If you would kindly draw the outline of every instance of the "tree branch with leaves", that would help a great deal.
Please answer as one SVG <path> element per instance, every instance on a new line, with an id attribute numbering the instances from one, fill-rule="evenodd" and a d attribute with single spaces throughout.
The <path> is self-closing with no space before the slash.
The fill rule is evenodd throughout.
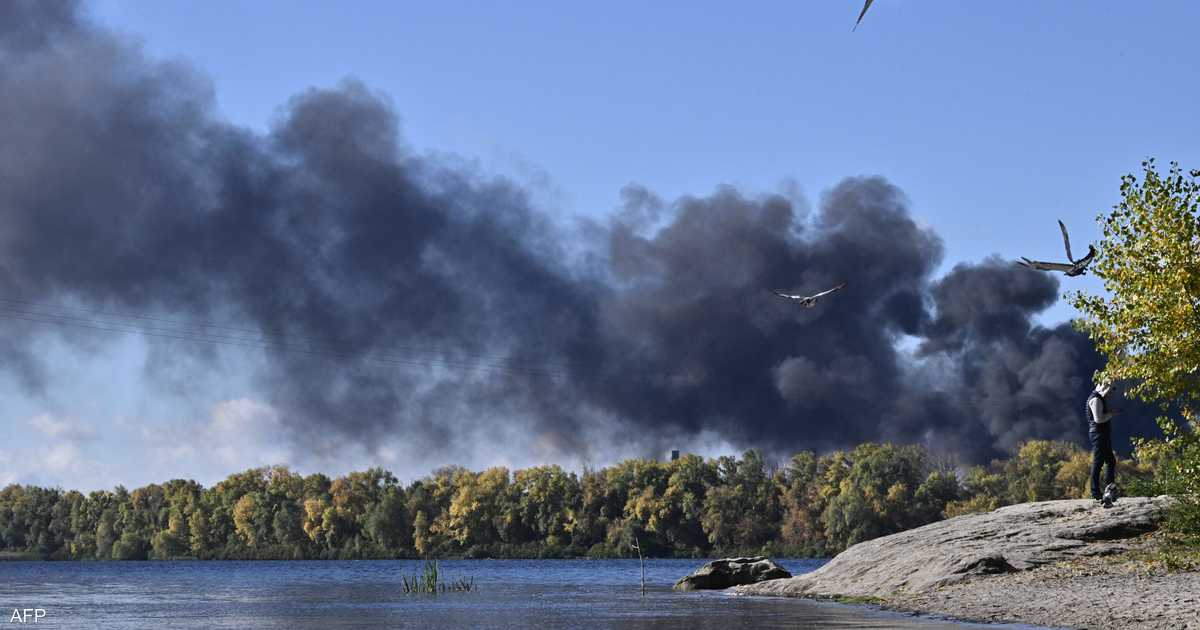
<path id="1" fill-rule="evenodd" d="M 1200 170 L 1185 172 L 1174 162 L 1166 174 L 1160 173 L 1152 159 L 1143 163 L 1142 178 L 1130 174 L 1121 178 L 1121 201 L 1109 212 L 1098 217 L 1104 232 L 1092 270 L 1103 282 L 1108 295 L 1094 295 L 1076 290 L 1070 300 L 1084 317 L 1075 323 L 1109 359 L 1106 366 L 1097 376 L 1102 379 L 1134 383 L 1128 394 L 1147 401 L 1178 408 L 1189 421 L 1195 422 L 1200 408 Z"/>

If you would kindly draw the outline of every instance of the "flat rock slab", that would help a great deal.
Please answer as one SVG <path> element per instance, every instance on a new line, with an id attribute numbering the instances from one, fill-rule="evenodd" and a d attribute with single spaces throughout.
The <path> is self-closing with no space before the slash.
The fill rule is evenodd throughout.
<path id="1" fill-rule="evenodd" d="M 677 581 L 673 588 L 680 591 L 688 591 L 698 589 L 724 589 L 732 586 L 758 583 L 767 580 L 775 580 L 792 577 L 790 573 L 773 561 L 764 556 L 754 557 L 730 558 L 711 561 L 695 572 Z"/>
<path id="2" fill-rule="evenodd" d="M 1107 509 L 1090 500 L 1051 501 L 1013 505 L 986 513 L 960 516 L 854 545 L 814 572 L 795 577 L 736 587 L 738 594 L 813 597 L 840 596 L 887 598 L 896 594 L 922 592 L 965 580 L 973 576 L 1020 571 L 1075 557 L 1112 554 L 1128 549 L 1121 541 L 1156 529 L 1171 501 L 1168 497 L 1125 497 Z"/>
<path id="3" fill-rule="evenodd" d="M 972 580 L 921 593 L 902 595 L 887 600 L 888 607 L 982 622 L 1019 623 L 1058 628 L 1085 628 L 1089 630 L 1200 630 L 1200 572 L 1153 573 L 1137 570 L 1107 558 L 1094 557 L 1075 560 L 1064 565 L 1050 565 L 1031 570 Z"/>

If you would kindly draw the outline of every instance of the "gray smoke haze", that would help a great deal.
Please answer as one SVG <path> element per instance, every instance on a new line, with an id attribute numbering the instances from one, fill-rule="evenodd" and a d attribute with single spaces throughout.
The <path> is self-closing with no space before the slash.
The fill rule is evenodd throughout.
<path id="1" fill-rule="evenodd" d="M 286 104 L 267 135 L 236 127 L 218 117 L 210 83 L 187 65 L 149 61 L 137 47 L 90 23 L 71 2 L 0 2 L 0 293 L 32 302 L 80 305 L 255 329 L 276 347 L 325 340 L 335 355 L 268 352 L 257 383 L 302 444 L 328 443 L 330 436 L 367 445 L 392 434 L 434 451 L 484 425 L 519 428 L 559 452 L 587 455 L 587 430 L 597 424 L 632 430 L 629 447 L 650 455 L 709 432 L 735 444 L 784 454 L 800 448 L 828 449 L 881 439 L 924 442 L 979 461 L 1034 437 L 1081 439 L 1084 398 L 1101 360 L 1085 337 L 1064 325 L 1046 330 L 1031 319 L 1057 299 L 1058 280 L 993 258 L 933 279 L 943 253 L 940 237 L 912 220 L 903 192 L 880 177 L 844 179 L 811 210 L 789 195 L 752 196 L 728 187 L 707 196 L 662 200 L 644 187 L 628 186 L 613 217 L 569 230 L 532 204 L 527 192 L 510 182 L 413 153 L 402 144 L 397 116 L 384 98 L 357 82 L 303 92 Z M 2 366 L 30 391 L 37 392 L 47 377 L 30 340 L 51 333 L 87 348 L 95 334 L 4 318 L 0 323 Z M 768 289 L 821 290 L 845 279 L 848 288 L 807 311 L 769 294 Z M 212 349 L 182 345 L 202 367 Z M 1144 418 L 1120 426 L 1136 433 L 1149 427 Z M 897 350 L 904 339 L 916 342 L 913 352 Z"/>

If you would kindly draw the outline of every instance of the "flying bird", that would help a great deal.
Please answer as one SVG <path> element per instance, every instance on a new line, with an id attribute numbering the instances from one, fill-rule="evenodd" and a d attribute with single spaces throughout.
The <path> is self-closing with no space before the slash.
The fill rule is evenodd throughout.
<path id="1" fill-rule="evenodd" d="M 869 7 L 872 5 L 873 0 L 866 0 L 864 5 L 852 30 L 855 30 L 862 20 Z"/>
<path id="2" fill-rule="evenodd" d="M 1086 268 L 1095 256 L 1096 252 L 1093 246 L 1089 244 L 1087 255 L 1077 260 L 1072 255 L 1068 232 L 1060 219 L 1058 222 L 1062 233 L 1066 252 L 1070 264 L 1035 261 L 1022 257 L 1018 264 L 1033 269 L 1047 271 L 1062 271 L 1068 276 L 1077 276 L 1082 275 L 1086 272 Z"/>
<path id="3" fill-rule="evenodd" d="M 784 298 L 798 301 L 800 306 L 807 308 L 811 308 L 815 306 L 820 298 L 835 292 L 846 286 L 845 282 L 844 282 L 832 288 L 814 295 L 810 296 L 797 295 L 782 293 L 778 291 L 772 291 L 772 293 Z"/>

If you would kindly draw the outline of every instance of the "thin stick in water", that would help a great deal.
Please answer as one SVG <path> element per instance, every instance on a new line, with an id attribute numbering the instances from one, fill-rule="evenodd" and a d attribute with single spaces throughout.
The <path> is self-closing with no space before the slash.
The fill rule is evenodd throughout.
<path id="1" fill-rule="evenodd" d="M 638 552 L 641 569 L 641 596 L 645 597 L 645 575 L 644 560 L 641 552 L 640 545 L 636 536 L 635 535 L 634 547 Z"/>

